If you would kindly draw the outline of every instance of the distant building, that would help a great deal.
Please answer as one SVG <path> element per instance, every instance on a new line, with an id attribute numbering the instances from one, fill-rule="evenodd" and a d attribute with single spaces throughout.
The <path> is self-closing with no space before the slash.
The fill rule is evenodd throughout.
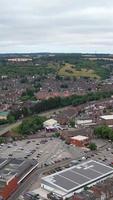
<path id="1" fill-rule="evenodd" d="M 48 92 L 44 90 L 43 91 L 39 91 L 36 95 L 36 97 L 38 100 L 42 100 L 51 98 L 60 97 L 67 97 L 73 94 L 68 91 L 60 92 Z"/>
<path id="2" fill-rule="evenodd" d="M 75 124 L 78 126 L 88 126 L 86 127 L 90 126 L 95 125 L 95 122 L 94 124 L 92 119 L 88 119 L 90 120 L 76 120 Z"/>
<path id="3" fill-rule="evenodd" d="M 6 75 L 2 75 L 1 78 L 3 79 L 7 79 L 9 77 Z"/>
<path id="4" fill-rule="evenodd" d="M 101 122 L 101 124 L 108 125 L 113 125 L 113 115 L 102 115 L 104 116 L 100 116 Z"/>
<path id="5" fill-rule="evenodd" d="M 0 112 L 0 120 L 7 120 L 7 115 L 8 117 L 9 112 L 3 111 L 5 112 Z"/>
<path id="6" fill-rule="evenodd" d="M 78 136 L 71 137 L 70 139 L 70 143 L 76 146 L 81 147 L 87 146 L 89 143 L 89 138 L 85 136 L 78 135 Z"/>
<path id="7" fill-rule="evenodd" d="M 9 57 L 8 62 L 25 62 L 32 61 L 32 58 L 10 58 Z"/>

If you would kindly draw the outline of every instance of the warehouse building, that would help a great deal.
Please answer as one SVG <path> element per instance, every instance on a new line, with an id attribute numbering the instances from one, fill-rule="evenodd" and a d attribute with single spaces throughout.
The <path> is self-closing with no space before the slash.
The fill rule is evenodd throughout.
<path id="1" fill-rule="evenodd" d="M 50 192 L 63 198 L 64 199 L 70 197 L 75 193 L 73 192 L 79 192 L 83 190 L 85 186 L 90 186 L 94 185 L 99 182 L 111 176 L 113 176 L 113 168 L 110 167 L 96 161 L 92 160 L 79 164 L 64 170 L 48 176 L 43 178 L 42 177 L 41 187 L 46 190 Z"/>
<path id="2" fill-rule="evenodd" d="M 2 199 L 5 200 L 17 189 L 19 185 L 29 174 L 30 173 L 36 168 L 37 164 L 37 162 L 33 160 L 26 160 L 28 161 L 21 159 L 1 159 L 0 157 L 0 196 L 4 198 Z"/>

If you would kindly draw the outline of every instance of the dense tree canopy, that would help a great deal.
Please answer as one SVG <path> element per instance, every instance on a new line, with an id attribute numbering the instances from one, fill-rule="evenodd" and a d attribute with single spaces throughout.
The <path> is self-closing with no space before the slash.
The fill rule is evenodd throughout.
<path id="1" fill-rule="evenodd" d="M 101 126 L 99 126 L 94 129 L 94 132 L 96 136 L 100 138 L 113 140 L 113 132 L 112 128 L 107 127 L 109 126 L 103 125 Z"/>
<path id="2" fill-rule="evenodd" d="M 89 147 L 91 151 L 95 151 L 97 148 L 97 147 L 95 143 L 91 143 L 90 142 Z"/>
<path id="3" fill-rule="evenodd" d="M 5 138 L 4 137 L 0 137 L 0 144 L 5 142 Z"/>
<path id="4" fill-rule="evenodd" d="M 30 117 L 24 120 L 23 121 L 21 125 L 19 125 L 18 129 L 17 129 L 19 133 L 23 135 L 27 135 L 37 133 L 35 132 L 43 128 L 43 122 L 45 121 L 45 117 L 33 116 L 34 117 Z"/>

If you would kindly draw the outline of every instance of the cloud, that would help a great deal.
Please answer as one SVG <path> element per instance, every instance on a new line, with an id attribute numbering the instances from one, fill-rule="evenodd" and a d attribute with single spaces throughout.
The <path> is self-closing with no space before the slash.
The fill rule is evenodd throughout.
<path id="1" fill-rule="evenodd" d="M 20 1 L 12 0 L 9 1 L 5 0 L 0 0 L 0 52 L 38 52 L 42 51 L 61 52 L 81 52 L 79 51 L 88 52 L 100 52 L 113 53 L 113 1 L 97 0 L 93 1 L 89 0 L 29 0 L 18 0 Z"/>

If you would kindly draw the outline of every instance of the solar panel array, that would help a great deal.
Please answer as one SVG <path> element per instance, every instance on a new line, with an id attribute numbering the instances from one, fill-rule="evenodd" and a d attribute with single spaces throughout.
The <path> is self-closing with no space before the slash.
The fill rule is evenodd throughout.
<path id="1" fill-rule="evenodd" d="M 112 173 L 113 173 L 113 169 L 111 167 L 107 166 L 102 163 L 100 163 L 92 160 L 75 166 L 68 169 L 62 171 L 58 173 L 56 173 L 45 178 L 44 179 L 44 180 L 49 182 L 49 183 L 53 184 L 53 187 L 56 186 L 59 188 L 59 187 L 64 191 L 68 191 L 66 192 L 76 189 L 78 189 L 83 186 L 97 180 L 98 179 L 100 179 Z"/>

